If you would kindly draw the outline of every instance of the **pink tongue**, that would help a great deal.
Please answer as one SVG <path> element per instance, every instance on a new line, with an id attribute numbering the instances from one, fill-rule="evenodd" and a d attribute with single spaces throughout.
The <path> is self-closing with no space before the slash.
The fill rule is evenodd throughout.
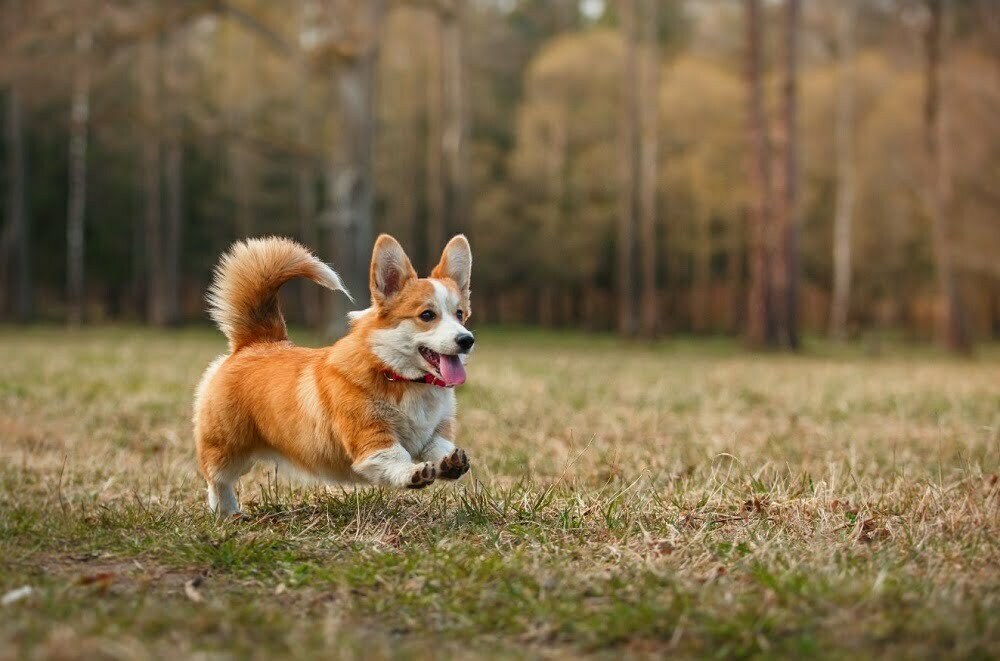
<path id="1" fill-rule="evenodd" d="M 441 355 L 440 366 L 440 371 L 443 379 L 447 385 L 460 385 L 464 383 L 466 379 L 466 374 L 465 369 L 458 355 L 451 356 L 449 355 Z"/>

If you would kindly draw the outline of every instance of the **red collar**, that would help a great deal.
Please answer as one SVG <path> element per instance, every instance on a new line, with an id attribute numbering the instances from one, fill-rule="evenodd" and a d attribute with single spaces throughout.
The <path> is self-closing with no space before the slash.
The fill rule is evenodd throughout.
<path id="1" fill-rule="evenodd" d="M 385 369 L 382 373 L 387 380 L 395 382 L 407 382 L 429 384 L 439 387 L 448 388 L 454 387 L 441 379 L 429 373 L 420 378 L 414 379 L 409 379 L 389 369 Z"/>

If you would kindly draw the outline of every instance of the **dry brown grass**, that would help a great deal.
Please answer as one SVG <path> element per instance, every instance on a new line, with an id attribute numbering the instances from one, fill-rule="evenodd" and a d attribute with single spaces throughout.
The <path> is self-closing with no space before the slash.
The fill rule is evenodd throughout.
<path id="1" fill-rule="evenodd" d="M 460 391 L 461 438 L 475 461 L 471 479 L 418 494 L 292 486 L 262 468 L 244 479 L 242 493 L 251 522 L 220 526 L 206 515 L 190 437 L 190 392 L 205 364 L 225 346 L 218 333 L 110 329 L 80 332 L 0 330 L 5 359 L 0 366 L 0 554 L 0 594 L 27 583 L 36 589 L 29 598 L 1 608 L 0 655 L 167 656 L 179 653 L 392 655 L 475 654 L 485 656 L 627 652 L 640 655 L 784 655 L 994 656 L 1000 653 L 1000 359 L 992 348 L 975 361 L 953 361 L 917 348 L 876 359 L 819 346 L 801 357 L 745 355 L 725 342 L 676 342 L 650 347 L 626 347 L 611 339 L 482 330 L 468 385 Z"/>

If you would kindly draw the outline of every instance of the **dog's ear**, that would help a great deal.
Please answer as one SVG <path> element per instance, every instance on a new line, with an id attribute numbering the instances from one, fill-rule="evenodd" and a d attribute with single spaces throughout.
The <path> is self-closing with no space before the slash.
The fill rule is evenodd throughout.
<path id="1" fill-rule="evenodd" d="M 450 278 L 456 283 L 465 296 L 469 296 L 471 281 L 472 255 L 469 243 L 465 236 L 460 234 L 451 239 L 443 251 L 440 261 L 431 274 L 431 278 Z"/>
<path id="2" fill-rule="evenodd" d="M 377 239 L 374 246 L 370 270 L 370 289 L 373 302 L 380 305 L 384 304 L 401 291 L 410 280 L 418 277 L 402 247 L 393 237 L 387 234 L 382 234 Z"/>

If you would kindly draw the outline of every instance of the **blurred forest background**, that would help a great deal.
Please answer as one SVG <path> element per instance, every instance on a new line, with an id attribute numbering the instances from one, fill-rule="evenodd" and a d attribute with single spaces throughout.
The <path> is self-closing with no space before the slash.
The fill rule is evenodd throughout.
<path id="1" fill-rule="evenodd" d="M 4 321 L 57 320 L 74 324 L 133 319 L 166 326 L 204 318 L 203 294 L 218 254 L 239 237 L 270 234 L 296 236 L 341 272 L 361 303 L 366 298 L 368 259 L 376 232 L 396 234 L 425 274 L 451 233 L 466 232 L 474 247 L 475 321 L 599 329 L 646 337 L 677 332 L 740 334 L 753 346 L 796 347 L 803 332 L 849 337 L 892 329 L 912 338 L 938 338 L 958 352 L 1000 332 L 1000 3 L 990 0 L 276 0 L 1 0 L 0 5 L 0 95 L 4 128 L 0 155 L 3 210 L 0 308 Z M 284 298 L 290 320 L 337 333 L 346 303 L 312 285 L 294 284 Z"/>

